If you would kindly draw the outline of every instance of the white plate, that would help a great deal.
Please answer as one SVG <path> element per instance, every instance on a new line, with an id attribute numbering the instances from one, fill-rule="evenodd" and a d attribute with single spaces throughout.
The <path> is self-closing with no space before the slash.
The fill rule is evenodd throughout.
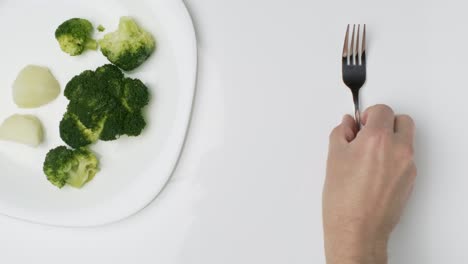
<path id="1" fill-rule="evenodd" d="M 46 142 L 37 149 L 6 142 L 0 142 L 0 214 L 37 223 L 62 226 L 95 226 L 117 221 L 136 213 L 152 201 L 164 187 L 176 165 L 182 149 L 190 119 L 195 87 L 197 58 L 195 33 L 191 19 L 181 0 L 162 0 L 134 1 L 130 0 L 98 1 L 87 0 L 73 1 L 54 0 L 36 1 L 0 0 L 0 24 L 4 25 L 2 32 L 8 38 L 3 38 L 0 47 L 0 121 L 14 113 L 36 114 L 42 121 L 46 130 Z M 142 79 L 149 87 L 153 96 L 151 103 L 147 110 L 148 126 L 141 137 L 135 138 L 123 137 L 115 142 L 100 142 L 91 148 L 101 157 L 101 172 L 82 189 L 77 190 L 70 187 L 59 189 L 50 184 L 42 172 L 42 163 L 48 150 L 63 143 L 59 136 L 58 125 L 68 103 L 63 96 L 49 105 L 37 109 L 25 110 L 18 109 L 12 101 L 11 86 L 19 71 L 28 64 L 44 65 L 50 68 L 63 87 L 71 77 L 87 69 L 94 69 L 109 62 L 98 52 L 87 52 L 83 56 L 71 57 L 61 51 L 54 37 L 55 28 L 65 20 L 74 17 L 88 18 L 96 26 L 102 23 L 108 32 L 116 30 L 120 16 L 134 16 L 141 25 L 154 34 L 158 43 L 157 51 L 145 64 L 129 76 Z M 96 37 L 103 35 L 96 31 Z"/>

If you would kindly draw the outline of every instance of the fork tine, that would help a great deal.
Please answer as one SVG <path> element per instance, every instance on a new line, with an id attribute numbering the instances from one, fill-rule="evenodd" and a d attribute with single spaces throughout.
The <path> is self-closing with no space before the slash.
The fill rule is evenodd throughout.
<path id="1" fill-rule="evenodd" d="M 344 45 L 343 49 L 343 53 L 342 57 L 344 61 L 346 58 L 346 64 L 349 64 L 349 56 L 348 49 L 349 45 L 348 44 L 349 28 L 350 25 L 348 24 L 345 37 Z"/>
<path id="2" fill-rule="evenodd" d="M 355 55 L 356 55 L 355 50 L 355 25 L 354 23 L 353 27 L 351 43 L 351 53 L 350 51 L 351 55 L 350 62 L 351 65 L 355 65 L 356 64 L 356 60 Z"/>
<path id="3" fill-rule="evenodd" d="M 366 63 L 366 24 L 364 24 L 363 27 L 363 35 L 362 44 L 362 48 L 361 63 L 364 64 Z"/>
<path id="4" fill-rule="evenodd" d="M 360 24 L 358 24 L 357 34 L 356 43 L 356 55 L 357 53 L 356 61 L 356 65 L 361 65 L 361 50 L 363 49 L 360 49 Z"/>

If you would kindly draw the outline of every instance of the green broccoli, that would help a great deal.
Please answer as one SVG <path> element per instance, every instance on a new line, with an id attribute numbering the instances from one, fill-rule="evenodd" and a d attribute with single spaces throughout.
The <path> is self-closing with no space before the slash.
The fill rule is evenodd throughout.
<path id="1" fill-rule="evenodd" d="M 94 89 L 92 88 L 99 85 L 96 78 L 94 78 L 95 74 L 95 72 L 90 70 L 86 70 L 79 75 L 72 78 L 68 83 L 65 90 L 64 89 L 64 94 L 67 99 L 71 100 L 71 98 L 77 98 L 85 93 L 92 93 Z"/>
<path id="2" fill-rule="evenodd" d="M 104 26 L 103 25 L 99 25 L 97 28 L 99 32 L 104 32 L 106 30 Z"/>
<path id="3" fill-rule="evenodd" d="M 152 35 L 143 29 L 130 17 L 121 17 L 118 30 L 114 32 L 106 34 L 103 39 L 99 40 L 99 44 L 101 47 L 101 51 L 105 57 L 107 57 L 109 61 L 127 72 L 135 69 L 145 62 L 155 50 L 156 44 Z"/>
<path id="4" fill-rule="evenodd" d="M 134 113 L 127 115 L 125 120 L 124 123 L 123 131 L 125 135 L 132 136 L 137 136 L 141 134 L 144 127 L 146 127 L 146 122 L 141 112 L 137 113 Z"/>
<path id="5" fill-rule="evenodd" d="M 126 78 L 123 83 L 122 92 L 120 97 L 122 105 L 130 112 L 137 111 L 145 106 L 149 103 L 149 95 L 147 87 L 138 79 L 134 79 Z"/>
<path id="6" fill-rule="evenodd" d="M 61 137 L 63 141 L 73 148 L 77 148 L 89 145 L 96 142 L 99 138 L 104 126 L 107 117 L 104 116 L 97 120 L 93 126 L 85 126 L 76 114 L 67 111 L 61 121 L 59 127 Z"/>
<path id="7" fill-rule="evenodd" d="M 93 25 L 88 20 L 80 18 L 73 18 L 66 21 L 60 25 L 57 29 L 55 33 L 55 37 L 59 43 L 62 50 L 72 56 L 76 56 L 82 54 L 86 49 L 95 50 L 98 48 L 97 41 L 91 38 L 93 31 Z"/>
<path id="8" fill-rule="evenodd" d="M 93 153 L 87 149 L 83 148 L 72 150 L 64 146 L 61 146 L 54 149 L 50 150 L 46 156 L 43 166 L 43 170 L 49 182 L 60 188 L 68 184 L 76 188 L 81 188 L 86 183 L 92 180 L 98 171 L 99 161 Z"/>
<path id="9" fill-rule="evenodd" d="M 124 129 L 126 117 L 127 117 L 128 113 L 125 109 L 121 107 L 116 107 L 115 111 L 111 112 L 107 115 L 107 119 L 100 135 L 100 140 L 107 141 L 112 141 L 118 139 L 121 135 L 126 134 Z M 143 126 L 140 128 L 142 129 L 145 127 Z"/>
<path id="10" fill-rule="evenodd" d="M 83 147 L 94 143 L 99 140 L 108 141 L 117 140 L 121 135 L 136 136 L 140 135 L 143 130 L 146 126 L 146 122 L 143 117 L 142 110 L 149 102 L 150 97 L 148 89 L 140 80 L 134 79 L 126 78 L 120 69 L 115 65 L 107 64 L 96 69 L 96 71 L 85 71 L 81 74 L 75 77 L 67 84 L 64 92 L 66 97 L 70 100 L 65 114 L 60 124 L 60 134 L 63 141 L 73 148 Z"/>

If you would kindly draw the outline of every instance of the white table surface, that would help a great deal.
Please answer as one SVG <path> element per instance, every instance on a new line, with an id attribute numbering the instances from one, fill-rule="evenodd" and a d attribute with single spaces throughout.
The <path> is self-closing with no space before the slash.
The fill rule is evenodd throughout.
<path id="1" fill-rule="evenodd" d="M 342 114 L 352 112 L 351 96 L 340 80 L 340 54 L 346 23 L 368 23 L 368 81 L 362 92 L 362 106 L 387 102 L 397 111 L 412 114 L 417 124 L 417 156 L 419 176 L 415 191 L 406 214 L 392 238 L 390 250 L 390 263 L 464 263 L 468 257 L 468 243 L 467 172 L 466 159 L 468 155 L 466 115 L 468 111 L 465 85 L 467 73 L 467 26 L 466 5 L 461 1 L 384 1 L 228 0 L 187 0 L 197 26 L 200 50 L 200 78 L 193 121 L 180 165 L 165 192 L 144 211 L 131 218 L 110 226 L 86 229 L 51 228 L 0 217 L 0 263 L 85 263 L 244 264 L 323 263 L 321 216 L 321 195 L 329 130 L 340 120 Z"/>

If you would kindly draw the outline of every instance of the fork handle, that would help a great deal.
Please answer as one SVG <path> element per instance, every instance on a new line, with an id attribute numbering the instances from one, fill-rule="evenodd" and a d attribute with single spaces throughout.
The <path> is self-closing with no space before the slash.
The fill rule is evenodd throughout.
<path id="1" fill-rule="evenodd" d="M 360 131 L 361 127 L 361 117 L 360 113 L 359 98 L 359 93 L 357 92 L 353 92 L 353 98 L 355 109 L 355 119 L 356 123 L 357 131 Z"/>

